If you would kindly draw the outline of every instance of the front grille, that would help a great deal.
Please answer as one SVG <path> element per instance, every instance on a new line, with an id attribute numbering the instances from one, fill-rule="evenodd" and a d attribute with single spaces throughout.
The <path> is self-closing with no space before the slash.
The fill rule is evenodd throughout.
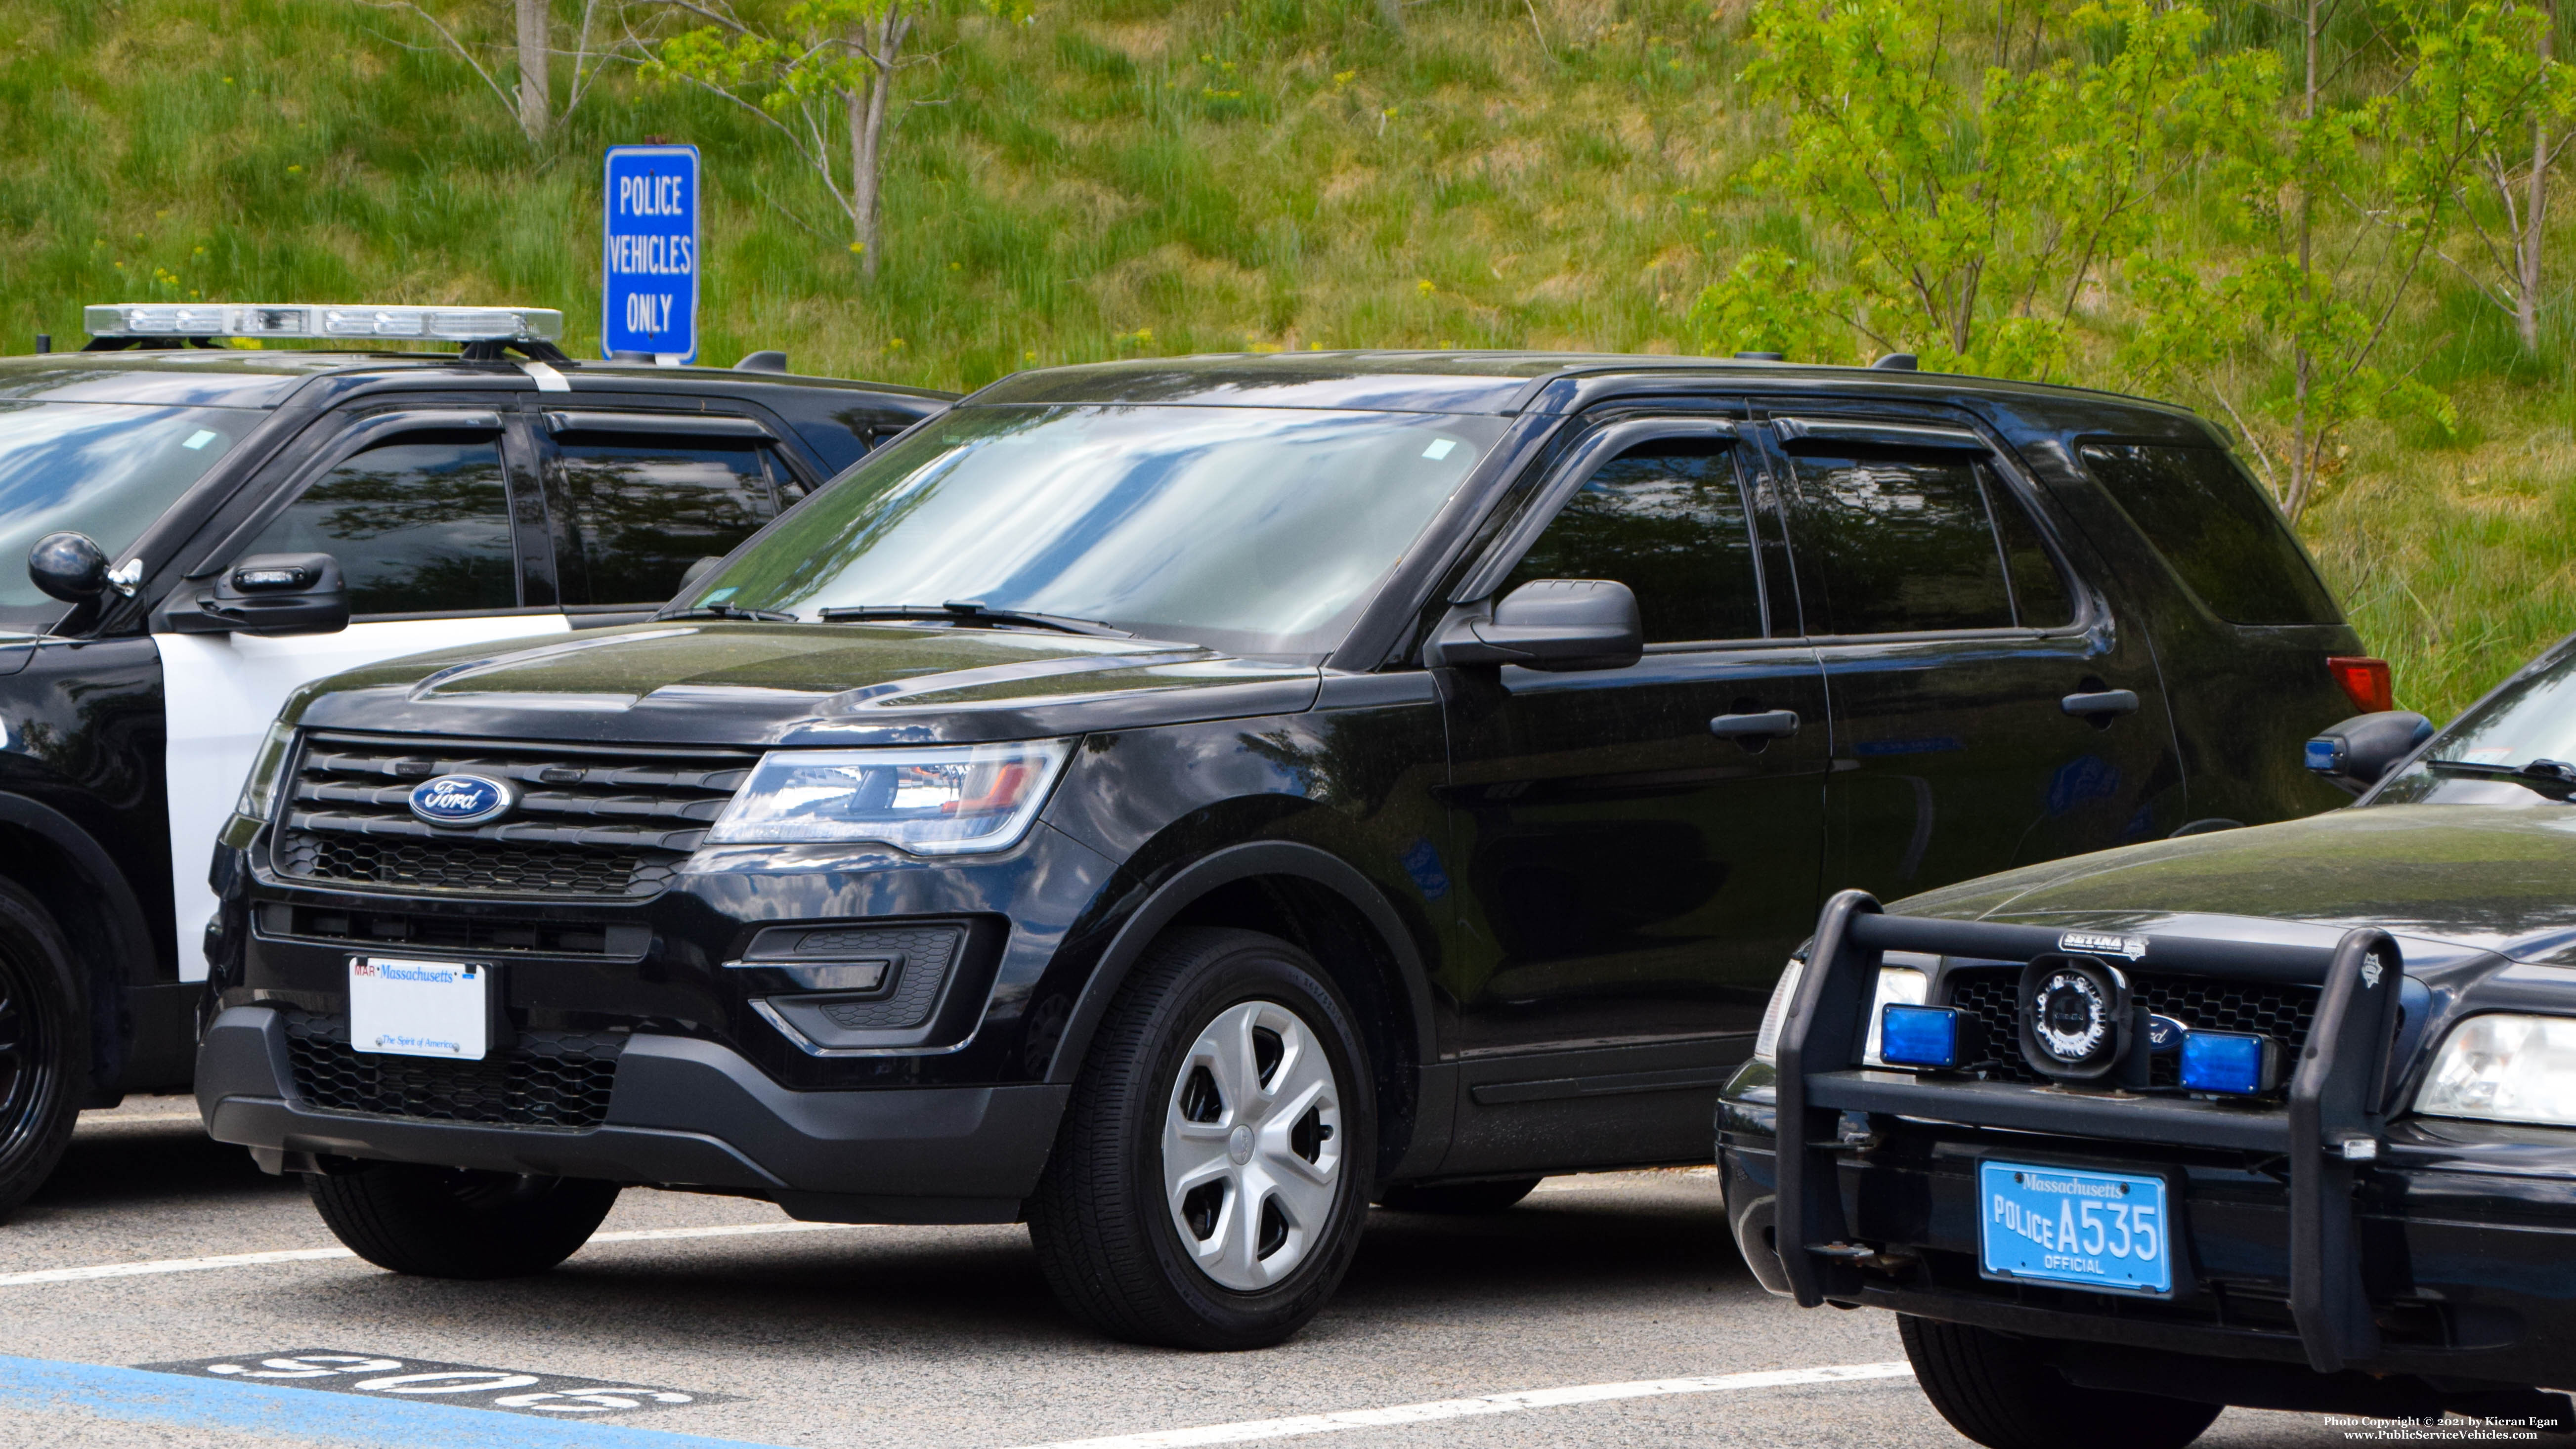
<path id="1" fill-rule="evenodd" d="M 626 1035 L 612 1032 L 522 1031 L 508 1050 L 479 1062 L 358 1053 L 350 1045 L 347 1017 L 288 1010 L 283 1013 L 293 1085 L 302 1103 L 318 1109 L 437 1120 L 566 1129 L 593 1128 L 605 1119 Z"/>
<path id="2" fill-rule="evenodd" d="M 646 953 L 652 936 L 649 926 L 530 920 L 373 910 L 326 909 L 271 902 L 258 907 L 258 927 L 262 937 L 376 947 L 414 947 L 458 952 L 600 956 L 637 960 Z"/>
<path id="3" fill-rule="evenodd" d="M 2193 1029 L 2269 1035 L 2283 1044 L 2285 1060 L 2295 1060 L 2312 1026 L 2320 995 L 2318 986 L 2160 973 L 2127 972 L 2133 995 L 2153 1012 L 2181 1021 Z M 2046 1081 L 2022 1059 L 2016 998 L 2021 969 L 1973 967 L 1949 973 L 1950 1004 L 1982 1022 L 1992 1064 L 1983 1072 L 1987 1080 L 2036 1084 Z M 2168 1051 L 2150 1059 L 2150 1085 L 2160 1087 L 2179 1087 L 2179 1055 Z"/>
<path id="4" fill-rule="evenodd" d="M 695 850 L 758 759 L 747 751 L 597 747 L 315 734 L 303 746 L 273 849 L 272 864 L 283 877 L 367 888 L 519 896 L 633 898 L 655 895 L 668 886 L 679 862 Z M 469 829 L 430 825 L 410 813 L 409 792 L 421 781 L 451 773 L 509 780 L 521 793 L 508 818 Z"/>

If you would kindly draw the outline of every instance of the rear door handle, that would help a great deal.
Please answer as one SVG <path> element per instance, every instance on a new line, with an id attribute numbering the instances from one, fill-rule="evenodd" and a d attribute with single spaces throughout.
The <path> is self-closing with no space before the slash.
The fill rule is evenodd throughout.
<path id="1" fill-rule="evenodd" d="M 1779 738 L 1796 735 L 1800 725 L 1800 718 L 1796 712 L 1786 709 L 1751 713 L 1733 713 L 1717 716 L 1710 721 L 1710 729 L 1715 736 L 1730 738 Z"/>
<path id="2" fill-rule="evenodd" d="M 2097 717 L 2123 715 L 2134 712 L 2141 706 L 2136 692 L 2124 689 L 2112 689 L 2095 692 L 2082 692 L 2070 694 L 2061 698 L 2061 709 L 2066 715 L 2080 717 Z"/>

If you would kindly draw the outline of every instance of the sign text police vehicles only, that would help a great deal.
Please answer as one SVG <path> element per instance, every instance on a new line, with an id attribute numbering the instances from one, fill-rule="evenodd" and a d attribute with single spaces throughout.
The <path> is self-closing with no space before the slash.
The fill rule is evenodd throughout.
<path id="1" fill-rule="evenodd" d="M 699 268 L 700 157 L 693 145 L 611 147 L 606 154 L 603 200 L 603 354 L 646 353 L 666 363 L 694 362 L 698 349 L 696 326 Z"/>

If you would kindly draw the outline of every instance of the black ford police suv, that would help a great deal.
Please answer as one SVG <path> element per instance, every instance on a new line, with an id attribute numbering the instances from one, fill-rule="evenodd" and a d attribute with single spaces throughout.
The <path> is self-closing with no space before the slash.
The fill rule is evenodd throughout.
<path id="1" fill-rule="evenodd" d="M 206 927 L 215 914 L 204 863 L 270 720 L 293 687 L 311 678 L 423 648 L 578 632 L 649 616 L 701 555 L 721 554 L 886 436 L 946 404 L 942 396 L 749 371 L 575 364 L 545 342 L 561 318 L 533 308 L 92 307 L 90 351 L 0 359 L 0 702 L 0 1211 L 24 1199 L 55 1166 L 81 1105 L 190 1079 Z M 279 339 L 463 338 L 468 355 L 182 347 L 227 333 Z"/>
<path id="2" fill-rule="evenodd" d="M 222 903 L 196 1090 L 213 1134 L 309 1181 L 323 1216 L 364 1257 L 400 1271 L 478 1277 L 541 1270 L 581 1245 L 624 1183 L 751 1195 L 820 1221 L 1028 1222 L 1050 1280 L 1071 1308 L 1114 1335 L 1203 1348 L 1274 1343 L 1311 1316 L 1346 1268 L 1367 1203 L 1452 1211 L 1507 1205 L 1547 1172 L 1704 1159 L 1711 1111 L 1827 881 L 1915 888 L 2112 844 L 2308 813 L 2343 798 L 2298 767 L 2297 742 L 2354 707 L 2333 670 L 2358 644 L 2304 556 L 2210 427 L 2180 410 L 2097 394 L 1878 370 L 1532 354 L 1310 354 L 1095 365 L 1009 377 L 890 444 L 707 573 L 650 622 L 524 646 L 455 648 L 347 673 L 296 692 L 251 773 L 213 863 Z"/>

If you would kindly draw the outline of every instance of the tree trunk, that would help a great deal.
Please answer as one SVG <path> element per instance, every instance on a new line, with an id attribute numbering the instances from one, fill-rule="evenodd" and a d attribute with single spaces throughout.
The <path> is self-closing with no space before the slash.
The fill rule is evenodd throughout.
<path id="1" fill-rule="evenodd" d="M 2537 354 L 2539 344 L 2537 309 L 2543 275 L 2542 260 L 2547 193 L 2546 174 L 2549 152 L 2549 131 L 2545 112 L 2535 113 L 2533 151 L 2522 235 L 2516 239 L 2515 258 L 2517 271 L 2516 324 L 2518 337 L 2526 354 Z M 2544 3 L 2541 8 L 2544 21 L 2540 39 L 2540 55 L 2544 67 L 2549 62 L 2554 46 L 2556 24 L 2555 3 Z"/>
<path id="2" fill-rule="evenodd" d="M 2300 331 L 2294 335 L 2295 390 L 2290 488 L 2283 510 L 2294 525 L 2304 508 L 2313 484 L 2315 461 L 2323 448 L 2310 446 L 2309 404 L 2314 367 L 2303 317 Z M 2322 0 L 2308 0 L 2305 10 L 2302 113 L 2303 131 L 2316 119 Z M 2300 177 L 2297 248 L 2301 304 L 2312 302 L 2312 246 L 2315 176 Z"/>
<path id="3" fill-rule="evenodd" d="M 518 119 L 530 144 L 543 144 L 551 121 L 549 66 L 551 46 L 548 0 L 515 0 L 518 71 Z"/>
<path id="4" fill-rule="evenodd" d="M 847 97 L 852 161 L 851 211 L 864 279 L 873 282 L 879 271 L 882 149 L 896 61 L 911 24 L 901 3 L 890 5 L 877 21 L 873 37 L 863 23 L 851 27 L 851 46 L 871 61 L 871 73 L 865 92 Z"/>

